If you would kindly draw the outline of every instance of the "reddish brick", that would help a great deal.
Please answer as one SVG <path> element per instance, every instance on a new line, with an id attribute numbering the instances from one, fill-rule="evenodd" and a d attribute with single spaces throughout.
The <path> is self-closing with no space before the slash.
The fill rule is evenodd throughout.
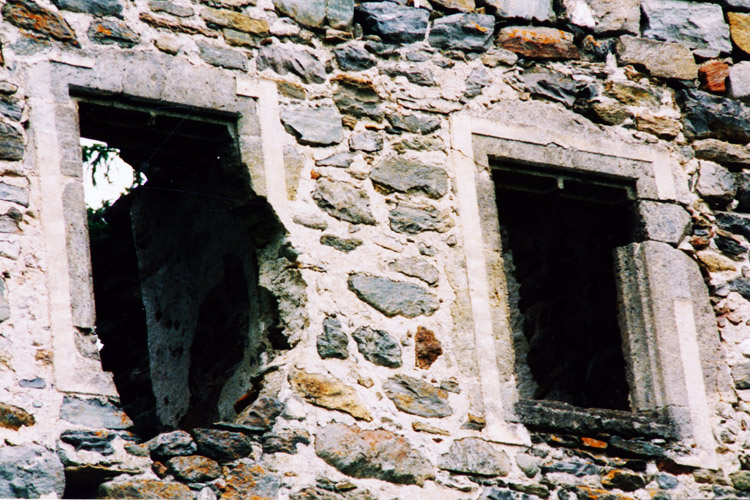
<path id="1" fill-rule="evenodd" d="M 574 43 L 572 34 L 558 29 L 541 27 L 537 28 L 517 27 L 506 27 L 501 30 L 496 41 L 498 46 L 529 58 L 548 59 L 576 59 L 580 56 L 578 50 Z"/>
<path id="2" fill-rule="evenodd" d="M 726 90 L 726 80 L 729 75 L 729 65 L 725 62 L 714 60 L 702 64 L 699 68 L 699 72 L 700 88 L 703 90 L 716 93 L 724 93 Z"/>

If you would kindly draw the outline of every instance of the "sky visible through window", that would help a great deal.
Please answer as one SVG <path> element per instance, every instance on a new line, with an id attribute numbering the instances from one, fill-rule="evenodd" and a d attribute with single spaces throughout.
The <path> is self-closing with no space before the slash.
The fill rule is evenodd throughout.
<path id="1" fill-rule="evenodd" d="M 92 162 L 84 162 L 84 185 L 86 206 L 95 209 L 99 209 L 105 204 L 111 204 L 134 185 L 134 169 L 122 160 L 117 154 L 109 157 L 97 166 L 93 173 L 94 166 Z M 96 144 L 105 144 L 100 141 L 82 138 L 81 146 L 90 146 Z"/>

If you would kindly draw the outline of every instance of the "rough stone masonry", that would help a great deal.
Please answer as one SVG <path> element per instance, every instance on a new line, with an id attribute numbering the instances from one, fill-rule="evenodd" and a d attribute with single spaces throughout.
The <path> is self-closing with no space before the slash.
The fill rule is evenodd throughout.
<path id="1" fill-rule="evenodd" d="M 333 500 L 453 499 L 458 500 L 588 500 L 738 498 L 750 493 L 750 1 L 660 0 L 4 0 L 0 32 L 0 498 L 121 498 Z M 521 429 L 513 440 L 493 437 L 474 334 L 477 324 L 476 287 L 469 287 L 467 253 L 473 242 L 500 240 L 497 230 L 468 235 L 450 123 L 461 115 L 490 120 L 497 130 L 515 125 L 529 132 L 514 139 L 522 144 L 540 130 L 571 141 L 545 144 L 560 161 L 582 161 L 568 145 L 600 141 L 652 152 L 682 184 L 666 203 L 657 195 L 642 195 L 638 215 L 645 236 L 687 256 L 704 277 L 693 289 L 705 295 L 709 323 L 696 320 L 701 345 L 715 345 L 703 370 L 712 463 L 686 463 L 696 437 L 675 431 L 679 419 L 659 413 L 580 408 L 544 401 L 513 401 L 515 379 L 526 380 L 523 348 L 493 361 L 511 389 L 501 393 L 506 420 Z M 229 345 L 194 342 L 174 317 L 168 325 L 187 339 L 160 353 L 154 341 L 126 371 L 113 374 L 117 383 L 144 383 L 143 398 L 124 403 L 125 392 L 102 368 L 92 314 L 91 271 L 81 187 L 78 98 L 149 110 L 150 121 L 114 124 L 135 130 L 189 115 L 213 124 L 232 119 L 233 148 L 220 154 L 248 171 L 217 191 L 219 198 L 245 197 L 225 212 L 244 221 L 227 241 L 252 242 L 240 263 L 201 253 L 215 219 L 190 220 L 189 207 L 167 226 L 205 228 L 177 252 L 164 240 L 164 257 L 139 268 L 129 294 L 187 254 L 199 264 L 216 258 L 216 272 L 255 280 L 245 314 L 222 313 L 228 325 L 247 333 Z M 232 304 L 238 288 L 218 284 L 191 307 L 209 338 L 220 338 L 209 305 Z M 183 385 L 150 393 L 159 371 L 149 360 L 180 358 Z M 152 435 L 139 435 L 133 420 L 155 394 L 170 420 L 155 420 Z M 184 144 L 187 162 L 216 137 L 200 126 Z M 213 185 L 224 170 L 197 166 L 190 189 Z M 125 225 L 141 249 L 161 232 Z M 504 315 L 498 295 L 519 293 L 509 285 L 488 299 L 494 315 Z M 148 182 L 172 182 L 154 161 Z M 188 279 L 170 292 L 175 297 L 197 293 Z M 211 400 L 220 410 L 190 408 L 190 402 Z M 478 205 L 494 207 L 494 194 L 479 193 Z M 643 177 L 663 189 L 663 171 Z M 489 177 L 488 166 L 476 162 L 476 178 Z M 239 357 L 216 371 L 229 350 Z M 489 282 L 504 272 L 501 266 L 487 270 Z M 635 158 L 621 170 L 643 168 Z M 180 403 L 162 397 L 182 393 Z"/>

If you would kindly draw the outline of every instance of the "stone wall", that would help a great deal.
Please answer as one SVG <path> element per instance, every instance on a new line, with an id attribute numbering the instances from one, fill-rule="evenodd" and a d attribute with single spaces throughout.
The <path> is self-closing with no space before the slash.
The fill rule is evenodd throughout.
<path id="1" fill-rule="evenodd" d="M 732 498 L 750 495 L 750 263 L 750 14 L 748 1 L 697 2 L 661 0 L 418 0 L 363 2 L 349 0 L 5 0 L 0 38 L 0 497 L 134 498 L 398 499 L 414 498 L 520 500 Z M 160 421 L 159 435 L 147 441 L 136 433 L 98 356 L 81 188 L 76 98 L 81 92 L 160 107 L 191 106 L 237 121 L 235 142 L 253 190 L 274 213 L 233 206 L 231 217 L 254 213 L 246 228 L 217 224 L 217 238 L 204 251 L 220 253 L 225 246 L 244 256 L 257 250 L 257 276 L 246 268 L 248 301 L 221 292 L 214 301 L 250 305 L 247 343 L 253 349 L 221 395 L 201 393 L 206 402 L 221 399 L 220 421 L 195 427 L 173 414 Z M 559 402 L 530 400 L 523 342 L 516 342 L 518 286 L 505 272 L 491 171 L 498 158 L 543 168 L 553 165 L 632 182 L 640 235 L 620 252 L 619 281 L 621 289 L 658 292 L 620 296 L 631 410 L 582 409 Z M 151 370 L 184 382 L 190 361 L 211 375 L 211 360 L 183 354 L 176 372 L 163 362 Z M 142 292 L 198 315 L 199 301 L 180 303 L 180 293 L 159 294 L 161 283 L 142 282 Z M 650 322 L 674 325 L 677 352 L 647 331 Z M 258 249 L 243 236 L 277 227 L 284 225 Z M 180 220 L 153 225 L 151 233 L 180 233 Z M 232 274 L 219 260 L 198 272 Z M 663 386 L 661 377 L 685 384 L 687 395 Z M 173 389 L 187 408 L 192 393 L 184 385 Z M 209 188 L 214 179 L 191 184 L 191 189 Z M 204 356 L 224 354 L 213 344 Z M 153 221 L 143 212 L 141 230 Z"/>

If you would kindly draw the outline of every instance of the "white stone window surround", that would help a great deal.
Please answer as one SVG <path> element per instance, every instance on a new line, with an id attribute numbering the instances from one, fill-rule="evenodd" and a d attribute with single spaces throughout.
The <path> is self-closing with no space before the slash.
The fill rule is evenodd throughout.
<path id="1" fill-rule="evenodd" d="M 76 88 L 103 96 L 123 96 L 149 101 L 196 107 L 207 111 L 233 114 L 237 120 L 237 134 L 242 163 L 248 167 L 255 192 L 267 198 L 284 224 L 291 223 L 286 195 L 286 183 L 280 137 L 283 132 L 279 117 L 276 83 L 264 80 L 252 81 L 241 78 L 234 72 L 208 67 L 196 67 L 183 60 L 158 54 L 116 53 L 102 52 L 93 57 L 62 55 L 53 60 L 37 61 L 20 68 L 28 84 L 29 124 L 29 152 L 25 160 L 27 170 L 38 175 L 41 203 L 40 210 L 47 267 L 47 287 L 49 295 L 49 325 L 53 341 L 55 382 L 58 391 L 103 396 L 118 396 L 110 373 L 103 372 L 99 362 L 83 357 L 76 348 L 75 339 L 77 330 L 92 330 L 94 325 L 94 303 L 86 212 L 83 194 L 83 176 L 76 100 L 70 94 Z"/>
<path id="2" fill-rule="evenodd" d="M 492 190 L 490 159 L 597 173 L 636 182 L 637 199 L 673 204 L 687 193 L 686 180 L 674 171 L 680 168 L 664 150 L 551 128 L 542 123 L 534 124 L 477 118 L 467 112 L 454 115 L 451 120 L 452 162 L 454 167 L 475 334 L 476 356 L 487 426 L 483 432 L 489 440 L 509 444 L 529 444 L 528 433 L 513 415 L 513 406 L 519 398 L 515 383 L 513 344 L 507 293 L 501 254 L 498 250 L 496 207 Z M 704 372 L 715 359 L 712 344 L 718 337 L 707 291 L 696 264 L 687 256 L 666 243 L 647 241 L 629 246 L 617 253 L 618 288 L 639 291 L 625 299 L 620 311 L 625 359 L 633 374 L 631 395 L 639 409 L 666 409 L 687 453 L 672 458 L 680 464 L 716 468 L 715 444 L 709 418 L 709 397 L 715 394 L 716 380 L 704 378 Z"/>

